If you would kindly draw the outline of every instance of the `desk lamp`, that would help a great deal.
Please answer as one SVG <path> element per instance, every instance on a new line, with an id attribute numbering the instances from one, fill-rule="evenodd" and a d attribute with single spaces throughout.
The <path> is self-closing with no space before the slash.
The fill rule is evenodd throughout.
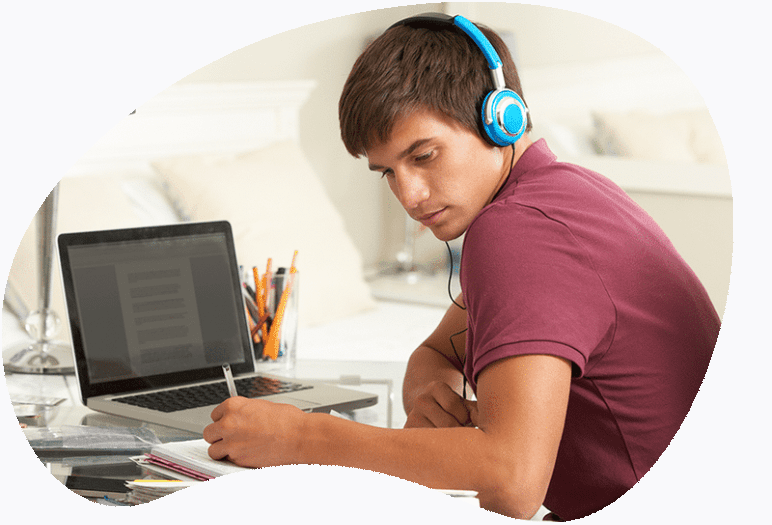
<path id="1" fill-rule="evenodd" d="M 52 272 L 53 268 L 56 207 L 59 187 L 58 182 L 36 214 L 38 249 L 38 262 L 37 267 L 39 287 L 38 292 L 38 308 L 27 315 L 24 324 L 26 330 L 32 341 L 12 347 L 4 358 L 4 367 L 7 372 L 42 374 L 67 374 L 74 373 L 72 351 L 69 345 L 53 340 L 60 327 L 60 318 L 51 307 L 52 295 Z"/>

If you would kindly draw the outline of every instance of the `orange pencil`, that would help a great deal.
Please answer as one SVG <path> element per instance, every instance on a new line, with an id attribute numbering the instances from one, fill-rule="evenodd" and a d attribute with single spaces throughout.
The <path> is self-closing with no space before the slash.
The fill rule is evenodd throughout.
<path id="1" fill-rule="evenodd" d="M 262 318 L 265 314 L 265 291 L 260 277 L 258 268 L 255 266 L 253 269 L 253 274 L 255 286 L 256 300 L 259 316 Z"/>

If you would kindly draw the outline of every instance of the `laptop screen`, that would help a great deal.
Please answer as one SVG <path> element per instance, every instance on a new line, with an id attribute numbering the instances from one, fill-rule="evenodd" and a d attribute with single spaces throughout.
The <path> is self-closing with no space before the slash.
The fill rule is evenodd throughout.
<path id="1" fill-rule="evenodd" d="M 195 371 L 215 368 L 212 377 L 221 376 L 221 363 L 230 362 L 237 369 L 246 361 L 244 312 L 229 229 L 209 228 L 204 224 L 75 234 L 71 237 L 60 236 L 62 267 L 79 372 L 87 374 L 88 384 L 93 387 L 108 383 L 135 383 L 139 379 L 156 379 L 137 383 L 140 387 L 164 386 L 177 378 L 188 378 Z"/>

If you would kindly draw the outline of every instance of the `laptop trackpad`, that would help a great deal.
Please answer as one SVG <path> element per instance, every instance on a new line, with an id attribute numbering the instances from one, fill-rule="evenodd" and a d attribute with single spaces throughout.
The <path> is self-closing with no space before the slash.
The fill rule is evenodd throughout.
<path id="1" fill-rule="evenodd" d="M 307 410 L 316 408 L 321 404 L 310 401 L 304 399 L 300 399 L 290 396 L 283 396 L 279 402 L 293 405 L 302 410 Z"/>

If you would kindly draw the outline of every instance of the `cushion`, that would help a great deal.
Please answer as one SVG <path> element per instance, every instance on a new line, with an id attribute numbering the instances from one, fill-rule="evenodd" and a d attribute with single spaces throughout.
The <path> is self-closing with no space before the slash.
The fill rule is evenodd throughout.
<path id="1" fill-rule="evenodd" d="M 253 266 L 264 272 L 268 257 L 272 259 L 273 268 L 290 265 L 294 251 L 298 251 L 297 267 L 299 272 L 299 322 L 301 326 L 312 326 L 374 308 L 374 302 L 364 278 L 361 256 L 345 229 L 342 217 L 332 203 L 299 146 L 292 140 L 235 156 L 190 156 L 157 161 L 153 165 L 166 186 L 170 197 L 182 218 L 194 221 L 227 220 L 232 224 L 238 261 L 248 276 Z"/>

